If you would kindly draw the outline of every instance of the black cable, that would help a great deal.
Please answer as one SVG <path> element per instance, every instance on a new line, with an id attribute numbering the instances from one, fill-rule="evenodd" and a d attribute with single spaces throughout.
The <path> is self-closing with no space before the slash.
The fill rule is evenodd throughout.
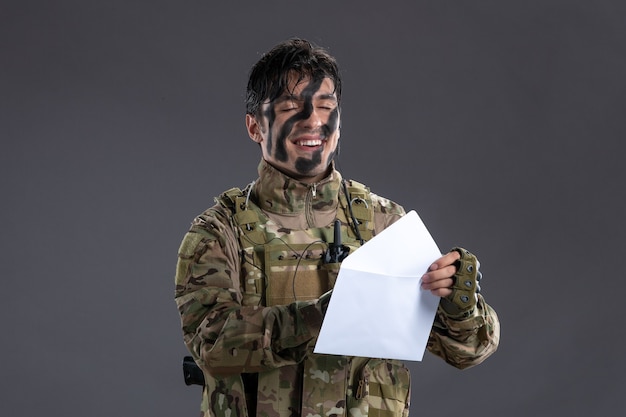
<path id="1" fill-rule="evenodd" d="M 348 205 L 348 209 L 353 223 L 353 228 L 357 238 L 360 242 L 361 245 L 363 245 L 364 241 L 360 233 L 360 231 L 358 227 L 359 223 L 356 219 L 353 213 L 351 200 L 347 189 L 346 182 L 345 180 L 342 180 L 342 184 L 344 192 L 345 193 Z"/>

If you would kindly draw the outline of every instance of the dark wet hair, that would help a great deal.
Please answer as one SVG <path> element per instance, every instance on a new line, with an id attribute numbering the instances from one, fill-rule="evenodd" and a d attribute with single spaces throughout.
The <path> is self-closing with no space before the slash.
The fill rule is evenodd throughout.
<path id="1" fill-rule="evenodd" d="M 338 102 L 341 98 L 341 80 L 336 60 L 324 49 L 313 44 L 307 40 L 295 38 L 283 42 L 277 45 L 265 54 L 261 58 L 251 69 L 246 92 L 246 113 L 259 117 L 261 105 L 267 98 L 271 101 L 279 97 L 287 89 L 290 73 L 295 72 L 298 76 L 298 81 L 308 77 L 315 79 L 322 77 L 328 77 L 333 81 Z"/>

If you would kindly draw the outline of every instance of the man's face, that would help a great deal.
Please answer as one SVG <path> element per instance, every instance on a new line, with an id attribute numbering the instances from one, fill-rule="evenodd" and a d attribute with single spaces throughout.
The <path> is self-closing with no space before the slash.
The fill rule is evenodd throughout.
<path id="1" fill-rule="evenodd" d="M 340 118 L 337 98 L 334 92 L 334 84 L 330 78 L 312 79 L 306 78 L 298 82 L 294 75 L 289 84 L 289 88 L 274 101 L 262 103 L 261 117 L 246 115 L 246 123 L 249 135 L 256 142 L 260 144 L 263 158 L 273 166 L 291 177 L 307 183 L 316 183 L 328 174 L 329 166 L 335 154 L 340 134 L 339 129 Z"/>

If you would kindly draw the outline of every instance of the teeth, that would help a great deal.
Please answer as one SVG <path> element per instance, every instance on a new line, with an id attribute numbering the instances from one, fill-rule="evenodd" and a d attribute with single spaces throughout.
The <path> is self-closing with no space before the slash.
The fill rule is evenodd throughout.
<path id="1" fill-rule="evenodd" d="M 319 146 L 323 143 L 322 142 L 321 140 L 301 140 L 303 141 L 299 141 L 296 143 L 300 146 Z"/>

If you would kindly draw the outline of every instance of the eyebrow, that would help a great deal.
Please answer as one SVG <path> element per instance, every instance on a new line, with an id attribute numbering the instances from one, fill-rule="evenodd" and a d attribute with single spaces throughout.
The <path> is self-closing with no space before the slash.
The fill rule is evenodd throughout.
<path id="1" fill-rule="evenodd" d="M 328 94 L 323 94 L 317 97 L 317 98 L 325 100 L 332 100 L 336 102 L 337 101 L 337 97 L 336 96 L 334 93 L 330 93 Z"/>

